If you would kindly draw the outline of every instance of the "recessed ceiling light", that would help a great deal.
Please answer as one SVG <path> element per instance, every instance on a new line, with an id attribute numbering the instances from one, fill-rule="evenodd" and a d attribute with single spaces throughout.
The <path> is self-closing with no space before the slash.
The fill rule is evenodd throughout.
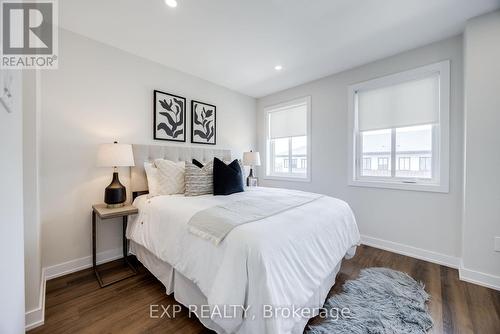
<path id="1" fill-rule="evenodd" d="M 172 8 L 178 7 L 177 6 L 177 1 L 175 0 L 165 0 L 165 4 Z"/>
<path id="2" fill-rule="evenodd" d="M 282 65 L 277 65 L 273 68 L 278 71 L 279 71 L 283 69 Z"/>

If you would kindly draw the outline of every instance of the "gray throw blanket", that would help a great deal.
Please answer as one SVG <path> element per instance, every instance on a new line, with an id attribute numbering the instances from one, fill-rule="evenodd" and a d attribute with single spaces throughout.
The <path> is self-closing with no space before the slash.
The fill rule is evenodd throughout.
<path id="1" fill-rule="evenodd" d="M 217 245 L 237 226 L 263 219 L 268 217 L 314 201 L 323 196 L 317 194 L 287 190 L 281 190 L 267 193 L 249 191 L 239 195 L 236 200 L 221 205 L 217 205 L 198 212 L 192 217 L 188 223 L 188 227 L 190 232 L 200 237 L 211 241 Z"/>

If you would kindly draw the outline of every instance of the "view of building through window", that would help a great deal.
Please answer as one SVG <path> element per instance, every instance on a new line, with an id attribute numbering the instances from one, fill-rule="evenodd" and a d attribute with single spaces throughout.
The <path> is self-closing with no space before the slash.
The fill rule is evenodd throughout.
<path id="1" fill-rule="evenodd" d="M 415 126 L 395 129 L 395 177 L 428 179 L 432 178 L 432 125 Z M 392 165 L 391 156 L 393 129 L 385 129 L 383 130 L 367 131 L 361 132 L 362 149 L 361 156 L 362 161 L 361 176 L 373 176 L 390 177 Z"/>
<path id="2" fill-rule="evenodd" d="M 272 140 L 271 144 L 273 147 L 274 156 L 273 173 L 278 174 L 287 174 L 289 173 L 301 175 L 306 173 L 307 163 L 307 136 L 281 138 Z"/>

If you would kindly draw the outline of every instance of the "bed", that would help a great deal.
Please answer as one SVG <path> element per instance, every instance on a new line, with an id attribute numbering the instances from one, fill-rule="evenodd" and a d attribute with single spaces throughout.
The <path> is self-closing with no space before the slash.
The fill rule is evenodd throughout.
<path id="1" fill-rule="evenodd" d="M 166 294 L 174 294 L 174 298 L 189 309 L 208 328 L 220 333 L 302 333 L 309 319 L 317 314 L 335 280 L 343 258 L 352 257 L 359 242 L 359 233 L 350 207 L 343 201 L 326 196 L 320 196 L 311 201 L 235 228 L 218 244 L 189 232 L 188 224 L 192 216 L 204 210 L 238 201 L 243 203 L 250 198 L 262 196 L 295 196 L 298 192 L 289 189 L 249 188 L 245 192 L 226 196 L 205 195 L 193 197 L 178 195 L 159 196 L 150 198 L 146 195 L 138 196 L 133 203 L 140 211 L 127 227 L 127 237 L 130 241 L 130 250 L 138 259 L 166 288 Z M 225 160 L 231 160 L 231 151 L 225 150 L 161 146 L 133 145 L 136 164 L 131 173 L 131 186 L 133 192 L 145 192 L 147 184 L 142 162 L 158 158 L 173 160 L 189 160 L 193 158 L 206 161 L 218 157 Z"/>

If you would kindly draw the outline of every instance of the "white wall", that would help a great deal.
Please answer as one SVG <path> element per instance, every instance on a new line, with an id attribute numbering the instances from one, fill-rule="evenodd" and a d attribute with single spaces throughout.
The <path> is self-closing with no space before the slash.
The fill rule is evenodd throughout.
<path id="1" fill-rule="evenodd" d="M 258 118 L 257 122 L 259 146 L 260 152 L 265 152 L 265 118 L 263 108 L 270 105 L 296 98 L 310 95 L 312 99 L 312 179 L 310 183 L 263 180 L 264 167 L 259 170 L 262 185 L 294 188 L 327 194 L 347 201 L 354 210 L 360 230 L 363 235 L 438 253 L 437 258 L 456 262 L 461 252 L 461 231 L 463 136 L 463 108 L 462 91 L 463 87 L 462 36 L 452 38 L 391 57 L 258 99 Z M 446 59 L 451 60 L 451 74 L 450 187 L 450 193 L 436 193 L 353 187 L 347 185 L 348 151 L 348 86 L 355 83 L 441 61 Z M 265 154 L 260 155 L 265 159 Z"/>
<path id="2" fill-rule="evenodd" d="M 41 263 L 41 241 L 39 215 L 38 180 L 38 154 L 39 138 L 38 123 L 36 75 L 35 71 L 25 70 L 23 73 L 23 162 L 24 166 L 23 171 L 24 205 L 24 246 L 25 268 L 25 296 L 26 310 L 30 311 L 40 308 L 40 298 L 41 276 L 42 272 Z"/>
<path id="3" fill-rule="evenodd" d="M 90 220 L 91 204 L 103 202 L 103 193 L 111 178 L 111 169 L 95 167 L 95 158 L 98 144 L 118 140 L 123 143 L 145 143 L 168 144 L 168 142 L 153 141 L 152 124 L 153 109 L 152 100 L 153 90 L 157 89 L 183 96 L 189 100 L 195 99 L 217 105 L 217 147 L 233 149 L 233 156 L 240 156 L 241 152 L 254 148 L 256 142 L 255 123 L 256 100 L 192 76 L 182 73 L 70 32 L 60 30 L 60 61 L 58 70 L 46 71 L 42 74 L 41 173 L 41 206 L 43 266 L 49 266 L 91 255 L 91 229 Z M 117 222 L 99 225 L 98 251 L 120 248 L 121 239 L 121 225 Z M 120 178 L 128 185 L 127 170 L 122 169 Z M 190 110 L 188 106 L 187 114 L 190 121 Z M 200 62 L 204 56 L 200 53 Z"/>
<path id="4" fill-rule="evenodd" d="M 463 244 L 463 264 L 466 269 L 491 275 L 491 283 L 500 287 L 500 253 L 493 250 L 495 236 L 500 237 L 500 127 L 500 10 L 493 13 L 474 19 L 467 24 L 464 47 L 466 86 L 465 84 L 466 136 L 465 206 L 464 215 Z"/>
<path id="5" fill-rule="evenodd" d="M 24 306 L 24 264 L 23 211 L 23 146 L 22 130 L 23 122 L 21 97 L 22 93 L 22 85 L 21 72 L 14 70 L 13 93 L 15 98 L 13 112 L 8 114 L 0 103 L 0 155 L 1 159 L 0 168 L 0 184 L 2 188 L 0 195 L 0 263 L 1 268 L 0 279 L 0 333 L 11 334 L 24 332 L 25 311 Z"/>

